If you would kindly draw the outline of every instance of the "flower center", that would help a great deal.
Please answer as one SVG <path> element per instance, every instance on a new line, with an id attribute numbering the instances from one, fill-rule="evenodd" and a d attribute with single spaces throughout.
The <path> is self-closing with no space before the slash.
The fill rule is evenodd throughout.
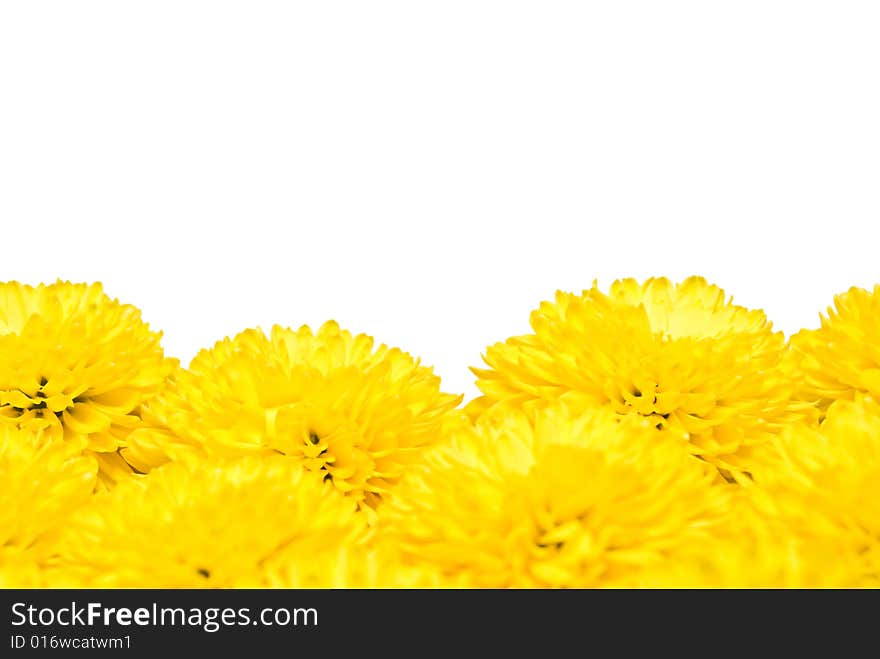
<path id="1" fill-rule="evenodd" d="M 318 471 L 323 472 L 323 478 L 324 482 L 333 481 L 333 476 L 328 469 L 328 464 L 326 460 L 328 452 L 328 449 L 325 445 L 317 454 L 313 460 L 324 460 L 318 469 Z M 308 442 L 315 447 L 321 444 L 321 439 L 317 432 L 310 430 L 308 434 Z"/>
<path id="2" fill-rule="evenodd" d="M 45 390 L 49 380 L 45 377 L 41 377 L 38 390 L 31 395 L 20 389 L 12 389 L 5 392 L 0 392 L 0 408 L 4 408 L 14 413 L 7 416 L 44 419 L 61 421 L 64 411 L 72 409 L 74 405 L 85 402 L 85 398 L 77 396 L 64 399 L 64 395 L 60 396 L 64 403 L 59 403 L 57 395 L 51 401 Z"/>
<path id="3" fill-rule="evenodd" d="M 653 392 L 644 392 L 635 387 L 631 394 L 624 393 L 622 397 L 623 413 L 634 413 L 650 419 L 658 430 L 663 429 L 670 416 L 669 413 L 660 412 L 656 407 L 658 401 L 656 387 L 655 385 Z"/>

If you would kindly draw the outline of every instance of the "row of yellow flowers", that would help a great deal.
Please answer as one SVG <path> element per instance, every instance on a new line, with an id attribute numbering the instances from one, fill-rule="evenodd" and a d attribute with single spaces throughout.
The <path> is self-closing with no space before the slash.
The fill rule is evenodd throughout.
<path id="1" fill-rule="evenodd" d="M 318 328 L 247 330 L 200 352 L 186 369 L 167 355 L 137 309 L 108 297 L 99 284 L 0 285 L 0 585 L 114 587 L 772 587 L 880 586 L 880 404 L 880 287 L 839 294 L 817 330 L 804 330 L 786 340 L 761 311 L 739 307 L 717 287 L 696 276 L 676 284 L 664 278 L 616 281 L 609 289 L 558 294 L 531 313 L 531 332 L 488 347 L 483 368 L 473 368 L 482 395 L 462 406 L 462 397 L 443 392 L 438 376 L 407 353 L 328 323 Z"/>

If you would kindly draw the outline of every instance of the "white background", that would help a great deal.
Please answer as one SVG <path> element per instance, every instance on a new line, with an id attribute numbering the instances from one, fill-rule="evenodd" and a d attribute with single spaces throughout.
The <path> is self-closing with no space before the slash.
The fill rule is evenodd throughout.
<path id="1" fill-rule="evenodd" d="M 408 350 L 434 366 L 451 391 L 474 393 L 469 371 L 487 344 L 527 330 L 528 312 L 557 289 L 577 290 L 622 276 L 703 274 L 727 289 L 739 303 L 764 308 L 780 330 L 814 326 L 835 292 L 880 280 L 880 2 L 477 2 L 163 2 L 25 2 L 0 3 L 0 280 L 102 280 L 111 295 L 140 306 L 151 325 L 164 330 L 167 351 L 187 361 L 200 347 L 249 326 L 317 324 L 328 318 Z"/>

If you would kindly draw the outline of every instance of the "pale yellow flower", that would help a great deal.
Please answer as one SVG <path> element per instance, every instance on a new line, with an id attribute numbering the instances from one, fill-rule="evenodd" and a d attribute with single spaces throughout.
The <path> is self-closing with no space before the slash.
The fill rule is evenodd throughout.
<path id="1" fill-rule="evenodd" d="M 776 521 L 769 519 L 755 504 L 752 494 L 747 487 L 732 493 L 731 508 L 728 522 L 711 534 L 689 545 L 672 560 L 644 574 L 641 586 L 656 588 L 835 588 L 856 586 L 852 561 L 848 552 L 831 538 L 807 537 L 789 532 Z"/>
<path id="2" fill-rule="evenodd" d="M 4 546 L 0 548 L 0 589 L 15 588 L 40 588 L 47 586 L 40 564 L 31 551 L 15 547 Z"/>
<path id="3" fill-rule="evenodd" d="M 821 569 L 832 572 L 837 586 L 880 586 L 880 406 L 870 398 L 858 397 L 854 400 L 839 400 L 831 405 L 821 426 L 798 424 L 789 428 L 764 456 L 764 465 L 755 472 L 755 484 L 749 490 L 754 505 L 778 537 L 789 538 L 807 547 L 821 548 L 825 556 Z"/>
<path id="4" fill-rule="evenodd" d="M 449 427 L 449 444 L 431 451 L 427 466 L 408 475 L 380 514 L 379 535 L 395 545 L 410 564 L 434 571 L 440 584 L 459 587 L 579 587 L 640 585 L 645 574 L 656 570 L 688 546 L 707 537 L 725 518 L 729 487 L 720 485 L 670 437 L 658 438 L 646 420 L 619 419 L 605 409 L 575 416 L 560 407 L 540 410 L 533 421 L 514 409 L 498 405 L 485 413 L 474 427 L 464 424 Z"/>
<path id="5" fill-rule="evenodd" d="M 676 285 L 665 279 L 650 279 L 641 284 L 631 278 L 615 282 L 606 296 L 595 286 L 579 295 L 559 292 L 554 302 L 545 302 L 531 315 L 532 334 L 515 337 L 490 347 L 485 357 L 490 369 L 474 369 L 483 395 L 469 406 L 475 415 L 493 402 L 506 401 L 529 410 L 561 398 L 584 409 L 596 407 L 645 418 L 657 429 L 681 438 L 690 452 L 733 476 L 749 471 L 752 448 L 776 436 L 784 426 L 803 415 L 804 404 L 791 403 L 792 384 L 783 371 L 784 337 L 774 331 L 763 312 L 733 305 L 721 289 L 694 276 Z"/>
<path id="6" fill-rule="evenodd" d="M 96 486 L 98 466 L 94 458 L 84 456 L 62 442 L 55 442 L 40 433 L 0 426 L 0 586 L 30 587 L 40 581 L 40 565 L 53 552 L 56 538 L 71 513 L 89 501 Z"/>

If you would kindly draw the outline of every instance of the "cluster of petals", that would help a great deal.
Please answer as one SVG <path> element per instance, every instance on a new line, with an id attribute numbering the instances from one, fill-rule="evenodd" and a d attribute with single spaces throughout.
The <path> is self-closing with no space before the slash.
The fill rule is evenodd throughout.
<path id="1" fill-rule="evenodd" d="M 435 371 L 405 351 L 327 322 L 319 327 L 248 329 L 205 348 L 186 367 L 163 351 L 160 334 L 145 323 L 138 308 L 109 297 L 100 284 L 0 282 L 0 587 L 572 588 L 695 587 L 880 587 L 880 286 L 840 293 L 814 328 L 785 337 L 762 311 L 738 306 L 722 289 L 697 276 L 681 281 L 624 279 L 577 293 L 561 291 L 531 312 L 529 333 L 503 339 L 485 349 L 483 366 L 472 368 L 480 395 L 469 401 L 445 390 Z"/>

